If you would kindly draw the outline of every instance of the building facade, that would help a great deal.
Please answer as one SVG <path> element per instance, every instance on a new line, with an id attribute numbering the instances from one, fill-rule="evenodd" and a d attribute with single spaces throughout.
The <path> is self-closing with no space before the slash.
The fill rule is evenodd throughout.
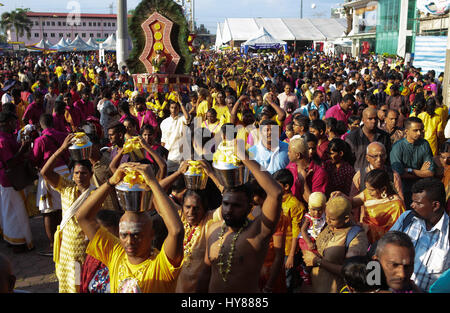
<path id="1" fill-rule="evenodd" d="M 387 53 L 397 55 L 401 57 L 405 57 L 407 53 L 414 53 L 414 43 L 416 34 L 417 20 L 416 0 L 378 0 L 379 5 L 377 21 L 376 36 L 376 52 L 379 54 Z"/>
<path id="2" fill-rule="evenodd" d="M 377 17 L 378 11 L 378 1 L 368 0 L 355 0 L 353 1 L 349 1 L 343 4 L 343 7 L 350 11 L 352 15 L 352 31 L 347 35 L 352 41 L 352 55 L 357 56 L 361 54 L 368 54 L 375 51 L 376 43 Z"/>
<path id="3" fill-rule="evenodd" d="M 24 42 L 25 45 L 37 44 L 41 39 L 48 40 L 52 45 L 59 42 L 61 38 L 73 40 L 77 35 L 85 41 L 89 40 L 91 37 L 99 42 L 103 41 L 110 35 L 116 33 L 117 27 L 117 19 L 116 14 L 90 14 L 82 13 L 78 16 L 68 13 L 59 13 L 27 12 L 27 15 L 33 24 L 31 31 L 31 37 L 27 39 L 27 35 L 19 36 L 19 42 Z M 16 41 L 16 36 L 14 28 L 7 34 L 9 41 Z"/>

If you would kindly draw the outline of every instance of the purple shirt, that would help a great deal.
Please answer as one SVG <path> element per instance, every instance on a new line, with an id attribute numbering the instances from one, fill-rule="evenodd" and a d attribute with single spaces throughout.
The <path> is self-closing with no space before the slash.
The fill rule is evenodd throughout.
<path id="1" fill-rule="evenodd" d="M 80 100 L 74 103 L 74 107 L 78 108 L 80 111 L 82 115 L 82 119 L 84 120 L 88 118 L 86 117 L 93 116 L 94 116 L 95 112 L 95 110 L 94 105 L 92 101 L 87 101 L 87 102 L 82 99 L 80 99 Z"/>
<path id="2" fill-rule="evenodd" d="M 58 130 L 58 131 L 67 133 L 71 131 L 70 128 L 67 123 L 64 116 L 58 115 L 55 113 L 53 113 L 54 127 L 54 129 Z"/>
<path id="3" fill-rule="evenodd" d="M 80 125 L 83 118 L 82 116 L 82 112 L 79 108 L 72 106 L 73 107 L 67 106 L 66 107 L 66 113 L 67 111 L 70 115 L 72 119 L 73 125 L 75 128 L 79 126 Z"/>
<path id="4" fill-rule="evenodd" d="M 342 109 L 339 104 L 337 104 L 333 106 L 326 111 L 325 118 L 329 118 L 332 117 L 338 120 L 343 121 L 347 126 L 348 120 L 348 118 L 352 115 L 352 111 L 350 110 L 346 111 L 348 112 L 346 114 Z"/>
<path id="5" fill-rule="evenodd" d="M 47 161 L 58 149 L 64 141 L 67 135 L 66 133 L 58 131 L 53 128 L 47 128 L 42 131 L 42 135 L 35 139 L 31 156 L 31 158 L 34 163 L 38 168 L 42 168 Z M 60 157 L 56 162 L 56 167 L 64 165 L 66 163 Z"/>
<path id="6" fill-rule="evenodd" d="M 12 158 L 18 151 L 20 147 L 19 143 L 17 142 L 16 137 L 12 134 L 6 133 L 0 131 L 0 185 L 4 187 L 10 187 L 12 186 L 10 182 L 5 173 L 6 167 L 6 162 Z"/>
<path id="7" fill-rule="evenodd" d="M 148 124 L 155 128 L 158 126 L 155 115 L 152 111 L 148 110 L 142 112 L 138 112 L 137 119 L 138 117 L 139 123 L 139 130 L 144 124 Z"/>
<path id="8" fill-rule="evenodd" d="M 33 103 L 29 104 L 23 115 L 22 119 L 26 121 L 26 124 L 32 124 L 38 126 L 39 126 L 39 121 L 40 117 L 44 112 L 42 105 L 35 104 L 37 103 L 35 102 L 31 102 Z"/>

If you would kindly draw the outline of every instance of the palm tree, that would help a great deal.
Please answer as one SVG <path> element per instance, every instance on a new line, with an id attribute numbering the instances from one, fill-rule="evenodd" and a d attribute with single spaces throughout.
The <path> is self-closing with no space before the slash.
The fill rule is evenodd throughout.
<path id="1" fill-rule="evenodd" d="M 31 36 L 31 28 L 33 24 L 26 14 L 30 10 L 28 9 L 17 8 L 17 9 L 10 12 L 6 12 L 1 15 L 0 28 L 6 32 L 10 31 L 13 27 L 16 33 L 16 41 L 26 33 L 26 34 L 29 39 Z"/>

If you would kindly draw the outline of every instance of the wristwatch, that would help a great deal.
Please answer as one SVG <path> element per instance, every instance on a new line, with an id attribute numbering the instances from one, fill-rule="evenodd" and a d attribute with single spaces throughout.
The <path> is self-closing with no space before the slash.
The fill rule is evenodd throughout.
<path id="1" fill-rule="evenodd" d="M 407 172 L 410 173 L 414 172 L 413 171 L 413 169 L 411 168 L 407 168 Z"/>

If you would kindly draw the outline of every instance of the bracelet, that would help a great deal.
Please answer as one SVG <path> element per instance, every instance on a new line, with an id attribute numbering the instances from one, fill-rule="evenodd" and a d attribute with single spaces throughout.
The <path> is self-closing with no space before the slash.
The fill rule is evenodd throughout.
<path id="1" fill-rule="evenodd" d="M 108 182 L 106 182 L 108 186 L 113 188 L 116 186 L 112 184 L 111 184 L 108 178 L 107 181 Z"/>

